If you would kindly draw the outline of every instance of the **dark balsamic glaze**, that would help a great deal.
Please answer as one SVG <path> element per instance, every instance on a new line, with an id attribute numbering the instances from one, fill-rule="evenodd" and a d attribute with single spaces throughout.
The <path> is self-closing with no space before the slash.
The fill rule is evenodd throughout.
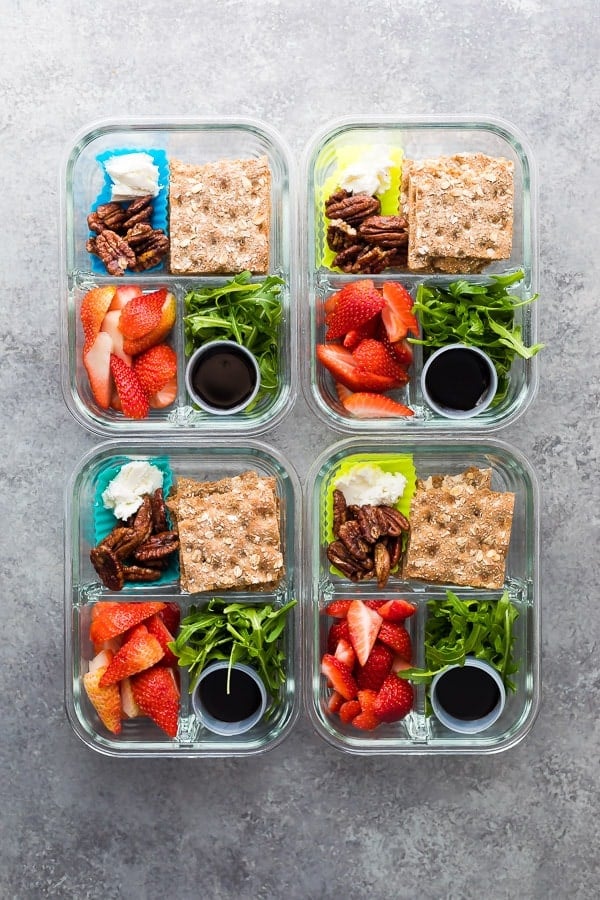
<path id="1" fill-rule="evenodd" d="M 225 722 L 236 722 L 243 721 L 251 716 L 259 708 L 261 701 L 261 694 L 255 681 L 247 674 L 234 668 L 230 674 L 230 690 L 227 694 L 228 668 L 222 668 L 209 673 L 201 682 L 199 688 L 199 698 L 205 710 L 215 719 Z"/>
<path id="2" fill-rule="evenodd" d="M 474 721 L 485 717 L 495 709 L 500 697 L 500 692 L 498 686 L 489 674 L 481 669 L 473 666 L 465 666 L 451 669 L 440 678 L 436 685 L 436 695 L 438 703 L 449 716 L 466 721 Z"/>
<path id="3" fill-rule="evenodd" d="M 204 403 L 216 409 L 233 409 L 249 398 L 256 384 L 256 373 L 251 363 L 242 352 L 233 347 L 215 348 L 202 355 L 195 366 L 191 376 L 191 383 L 196 394 Z"/>
<path id="4" fill-rule="evenodd" d="M 472 410 L 490 386 L 490 376 L 486 362 L 476 353 L 466 348 L 449 351 L 442 354 L 432 362 L 427 372 L 425 380 L 426 386 L 432 399 L 437 405 L 448 409 L 463 410 Z"/>

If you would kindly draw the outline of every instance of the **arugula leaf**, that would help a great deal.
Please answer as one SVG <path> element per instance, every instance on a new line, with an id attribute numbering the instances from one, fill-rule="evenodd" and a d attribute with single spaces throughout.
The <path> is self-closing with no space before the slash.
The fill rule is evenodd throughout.
<path id="1" fill-rule="evenodd" d="M 178 658 L 179 666 L 189 669 L 190 679 L 190 693 L 194 690 L 202 670 L 211 662 L 217 660 L 228 660 L 231 667 L 234 663 L 243 662 L 253 666 L 261 677 L 273 701 L 278 697 L 280 687 L 286 680 L 285 655 L 278 642 L 285 627 L 288 612 L 297 603 L 295 599 L 276 609 L 270 604 L 255 607 L 244 603 L 231 603 L 220 598 L 212 598 L 205 607 L 191 606 L 189 615 L 182 620 L 176 639 L 168 646 Z"/>
<path id="2" fill-rule="evenodd" d="M 425 668 L 412 668 L 399 671 L 398 676 L 416 683 L 429 684 L 435 675 L 449 665 L 463 665 L 468 654 L 491 664 L 500 674 L 507 690 L 515 691 L 515 684 L 510 678 L 520 667 L 513 657 L 514 637 L 513 624 L 519 614 L 506 591 L 498 600 L 461 599 L 451 591 L 447 589 L 445 601 L 429 601 L 430 614 L 425 627 Z"/>
<path id="3" fill-rule="evenodd" d="M 280 298 L 282 279 L 276 276 L 269 276 L 260 282 L 252 282 L 252 274 L 245 270 L 223 285 L 193 289 L 187 292 L 184 298 L 184 307 L 186 311 L 184 318 L 185 354 L 189 357 L 198 346 L 213 340 L 233 340 L 249 349 L 257 359 L 261 374 L 261 386 L 257 400 L 264 394 L 276 391 L 279 383 L 279 335 L 282 318 L 282 306 Z"/>
<path id="4" fill-rule="evenodd" d="M 539 343 L 527 348 L 522 340 L 520 327 L 514 324 L 515 310 L 536 300 L 538 295 L 522 300 L 507 289 L 524 278 L 523 269 L 513 273 L 491 276 L 490 283 L 485 284 L 456 280 L 445 287 L 422 284 L 418 287 L 413 312 L 418 316 L 422 330 L 422 338 L 409 338 L 409 342 L 429 348 L 436 348 L 458 341 L 467 345 L 481 347 L 491 358 L 498 373 L 498 389 L 493 402 L 498 405 L 508 392 L 510 368 L 516 355 L 529 360 L 545 346 Z"/>

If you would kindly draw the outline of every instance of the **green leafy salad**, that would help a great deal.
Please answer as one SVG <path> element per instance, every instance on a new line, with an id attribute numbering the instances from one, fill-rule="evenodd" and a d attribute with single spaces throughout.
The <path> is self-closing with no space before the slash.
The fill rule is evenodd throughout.
<path id="1" fill-rule="evenodd" d="M 398 675 L 415 683 L 429 684 L 435 675 L 449 665 L 463 665 L 467 654 L 488 663 L 499 672 L 507 690 L 515 691 L 515 685 L 510 678 L 519 668 L 513 657 L 514 634 L 513 625 L 519 614 L 505 590 L 499 600 L 461 599 L 448 589 L 445 601 L 431 600 L 428 604 L 430 612 L 425 628 L 425 668 L 412 668 L 400 671 Z"/>
<path id="2" fill-rule="evenodd" d="M 187 292 L 184 299 L 185 315 L 184 319 L 185 353 L 188 357 L 201 345 L 213 340 L 232 340 L 244 346 L 253 353 L 257 360 L 261 375 L 261 384 L 259 396 L 277 390 L 279 367 L 279 332 L 282 319 L 281 288 L 285 281 L 276 276 L 269 276 L 259 282 L 253 282 L 250 271 L 244 271 L 223 285 L 216 287 L 195 288 Z"/>
<path id="3" fill-rule="evenodd" d="M 205 607 L 191 606 L 189 615 L 182 620 L 177 638 L 168 645 L 179 660 L 179 666 L 188 668 L 190 676 L 190 694 L 194 688 L 203 669 L 212 661 L 227 660 L 231 664 L 244 663 L 254 668 L 263 680 L 266 689 L 273 700 L 277 698 L 280 686 L 286 682 L 285 655 L 279 639 L 285 627 L 289 610 L 298 602 L 294 599 L 276 609 L 271 604 L 251 605 L 244 603 L 231 603 L 220 598 L 212 598 Z"/>
<path id="4" fill-rule="evenodd" d="M 450 343 L 458 342 L 481 348 L 490 356 L 496 368 L 498 376 L 498 389 L 493 403 L 498 404 L 505 396 L 508 390 L 510 368 L 516 355 L 528 360 L 540 351 L 544 345 L 539 343 L 529 347 L 523 343 L 520 326 L 515 325 L 515 310 L 537 300 L 537 294 L 524 300 L 510 293 L 508 289 L 523 279 L 525 273 L 521 270 L 507 275 L 490 276 L 492 282 L 485 284 L 470 283 L 464 280 L 455 281 L 445 287 L 419 284 L 412 312 L 419 318 L 422 330 L 422 338 L 409 338 L 409 342 L 429 348 L 437 348 Z"/>

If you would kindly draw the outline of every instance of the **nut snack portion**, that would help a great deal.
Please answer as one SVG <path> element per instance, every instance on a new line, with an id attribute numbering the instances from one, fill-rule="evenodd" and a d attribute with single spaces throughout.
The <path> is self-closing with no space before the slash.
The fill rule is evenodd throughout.
<path id="1" fill-rule="evenodd" d="M 500 589 L 504 583 L 506 558 L 509 546 L 515 497 L 513 493 L 491 491 L 491 470 L 470 469 L 456 476 L 436 475 L 417 482 L 417 489 L 412 499 L 410 517 L 410 533 L 403 566 L 403 577 L 434 583 L 447 583 L 478 588 Z"/>
<path id="2" fill-rule="evenodd" d="M 280 538 L 279 505 L 274 478 L 259 476 L 255 471 L 247 471 L 240 475 L 226 478 L 216 482 L 200 482 L 184 478 L 178 478 L 175 492 L 167 501 L 167 506 L 175 518 L 179 534 L 180 549 L 181 589 L 190 593 L 214 590 L 272 589 L 282 578 L 284 569 Z"/>
<path id="3" fill-rule="evenodd" d="M 200 165 L 189 164 L 175 159 L 170 160 L 169 200 L 170 208 L 170 269 L 173 274 L 223 274 L 248 270 L 257 274 L 266 274 L 269 264 L 270 242 L 271 176 L 267 156 L 254 159 L 221 160 Z"/>

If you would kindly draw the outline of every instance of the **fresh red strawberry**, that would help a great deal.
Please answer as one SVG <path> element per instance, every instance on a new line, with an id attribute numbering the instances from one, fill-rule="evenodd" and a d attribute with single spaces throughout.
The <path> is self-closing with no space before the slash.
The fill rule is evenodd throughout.
<path id="1" fill-rule="evenodd" d="M 373 338 L 368 338 L 361 341 L 357 347 L 352 351 L 354 357 L 361 368 L 370 373 L 392 378 L 399 385 L 407 384 L 409 377 L 407 372 L 388 351 L 383 343 Z"/>
<path id="2" fill-rule="evenodd" d="M 328 341 L 341 338 L 351 330 L 359 328 L 383 310 L 385 301 L 370 279 L 346 285 L 340 291 L 335 308 L 328 321 L 328 329 L 326 335 Z"/>
<path id="3" fill-rule="evenodd" d="M 369 689 L 370 690 L 378 691 L 391 670 L 393 661 L 393 653 L 384 645 L 376 642 L 373 647 L 369 656 L 364 665 L 359 667 L 356 676 L 357 683 L 359 690 Z"/>
<path id="4" fill-rule="evenodd" d="M 343 342 L 343 346 L 352 351 L 365 339 L 369 339 L 375 337 L 380 325 L 380 316 L 375 316 L 359 328 L 349 331 L 345 336 Z"/>
<path id="5" fill-rule="evenodd" d="M 101 615 L 121 605 L 116 601 L 97 601 L 91 608 L 91 621 L 93 621 Z"/>
<path id="6" fill-rule="evenodd" d="M 403 599 L 394 599 L 385 602 L 378 610 L 384 620 L 392 622 L 400 622 L 410 617 L 416 612 L 417 606 Z"/>
<path id="7" fill-rule="evenodd" d="M 321 672 L 328 680 L 330 686 L 347 700 L 351 700 L 355 698 L 357 694 L 357 685 L 350 669 L 342 662 L 334 656 L 327 653 L 323 655 L 321 662 Z"/>
<path id="8" fill-rule="evenodd" d="M 393 379 L 388 376 L 378 375 L 364 371 L 358 364 L 352 353 L 339 344 L 319 344 L 316 348 L 316 356 L 321 363 L 332 375 L 335 381 L 340 383 L 352 391 L 369 391 L 380 392 L 394 389 L 400 385 Z"/>
<path id="9" fill-rule="evenodd" d="M 361 706 L 361 711 L 373 713 L 375 704 L 377 698 L 378 690 L 368 689 L 360 689 L 358 692 L 358 700 Z"/>
<path id="10" fill-rule="evenodd" d="M 325 314 L 325 318 L 326 324 L 334 312 L 337 306 L 340 294 L 340 291 L 337 291 L 329 296 L 323 303 L 323 309 Z"/>
<path id="11" fill-rule="evenodd" d="M 121 696 L 121 703 L 123 716 L 129 719 L 138 717 L 142 715 L 142 712 L 139 706 L 136 702 L 133 696 L 133 692 L 130 678 L 124 678 L 119 684 Z"/>
<path id="12" fill-rule="evenodd" d="M 110 310 L 122 310 L 127 303 L 134 298 L 142 295 L 142 291 L 140 287 L 136 285 L 121 285 L 116 288 L 116 291 L 110 306 Z"/>
<path id="13" fill-rule="evenodd" d="M 156 665 L 151 668 L 131 677 L 133 698 L 144 714 L 148 716 L 171 738 L 175 738 L 177 734 L 179 713 L 180 693 L 172 668 Z"/>
<path id="14" fill-rule="evenodd" d="M 328 709 L 331 713 L 337 713 L 345 701 L 341 694 L 334 690 L 330 695 L 328 699 L 327 705 Z"/>
<path id="15" fill-rule="evenodd" d="M 137 356 L 133 363 L 133 368 L 140 382 L 148 394 L 152 394 L 162 389 L 177 373 L 177 355 L 174 349 L 166 344 L 157 344 Z"/>
<path id="16" fill-rule="evenodd" d="M 414 356 L 412 346 L 405 340 L 400 340 L 390 344 L 391 349 L 399 363 L 403 366 L 407 368 L 412 364 Z"/>
<path id="17" fill-rule="evenodd" d="M 383 600 L 376 600 L 368 599 L 363 601 L 369 608 L 377 610 L 377 611 L 385 605 L 387 601 Z"/>
<path id="18" fill-rule="evenodd" d="M 120 326 L 125 338 L 124 343 L 124 350 L 134 357 L 155 345 L 162 343 L 173 327 L 176 317 L 176 301 L 173 294 L 163 289 L 152 294 L 143 295 L 130 301 L 124 308 L 121 315 Z"/>
<path id="19" fill-rule="evenodd" d="M 374 714 L 382 721 L 387 723 L 399 721 L 407 715 L 412 708 L 414 694 L 412 686 L 409 682 L 400 678 L 396 675 L 389 674 L 378 693 L 374 708 Z"/>
<path id="20" fill-rule="evenodd" d="M 351 642 L 360 665 L 364 666 L 373 647 L 383 620 L 375 610 L 369 608 L 361 600 L 353 600 L 348 610 L 347 619 Z"/>
<path id="21" fill-rule="evenodd" d="M 381 317 L 391 343 L 404 339 L 409 331 L 417 338 L 419 331 L 418 321 L 412 312 L 413 301 L 407 290 L 397 282 L 385 282 L 382 287 L 382 291 L 385 303 L 381 312 Z"/>
<path id="22" fill-rule="evenodd" d="M 83 675 L 83 685 L 87 695 L 102 722 L 111 733 L 120 734 L 122 727 L 121 723 L 122 713 L 120 690 L 118 685 L 114 684 L 104 687 L 99 684 L 107 668 L 105 664 L 89 671 Z"/>
<path id="23" fill-rule="evenodd" d="M 128 418 L 137 419 L 143 419 L 148 415 L 149 411 L 148 395 L 140 383 L 133 369 L 127 365 L 115 355 L 111 353 L 110 362 L 110 368 L 116 387 L 123 414 Z"/>
<path id="24" fill-rule="evenodd" d="M 91 624 L 90 629 L 90 639 L 94 642 L 108 640 L 127 631 L 146 619 L 165 608 L 166 603 L 155 601 L 149 601 L 140 603 L 124 602 L 113 603 L 109 608 L 104 608 Z"/>
<path id="25" fill-rule="evenodd" d="M 350 639 L 349 630 L 347 621 L 344 619 L 333 624 L 329 630 L 327 644 L 328 652 L 334 655 L 338 644 L 341 640 L 349 641 Z"/>
<path id="26" fill-rule="evenodd" d="M 116 286 L 104 286 L 91 289 L 86 293 L 82 300 L 80 311 L 80 317 L 84 333 L 84 354 L 90 349 L 101 329 L 104 318 L 109 309 L 116 291 Z"/>
<path id="27" fill-rule="evenodd" d="M 343 401 L 344 408 L 353 415 L 359 418 L 392 418 L 413 416 L 415 411 L 397 402 L 386 396 L 382 396 L 376 393 L 359 391 Z"/>
<path id="28" fill-rule="evenodd" d="M 106 333 L 111 337 L 112 343 L 112 352 L 125 362 L 129 367 L 132 363 L 132 357 L 124 351 L 123 346 L 124 338 L 118 326 L 121 314 L 119 310 L 109 310 L 105 316 L 102 324 L 101 331 Z"/>
<path id="29" fill-rule="evenodd" d="M 179 628 L 181 613 L 179 605 L 174 602 L 166 602 L 159 614 L 163 620 L 167 628 L 172 635 L 176 635 Z"/>
<path id="30" fill-rule="evenodd" d="M 100 682 L 102 687 L 114 684 L 123 679 L 151 667 L 164 657 L 164 650 L 157 638 L 149 632 L 145 624 L 140 624 L 133 629 L 125 642 L 114 656 Z"/>
<path id="31" fill-rule="evenodd" d="M 330 602 L 324 609 L 323 612 L 329 616 L 335 618 L 345 618 L 346 616 L 352 600 L 348 599 L 339 599 Z"/>
<path id="32" fill-rule="evenodd" d="M 345 701 L 341 706 L 339 710 L 339 718 L 346 724 L 351 722 L 361 711 L 360 703 L 356 700 L 352 700 L 348 701 Z"/>
<path id="33" fill-rule="evenodd" d="M 83 361 L 94 398 L 99 406 L 103 409 L 108 409 L 111 403 L 112 389 L 112 383 L 110 365 L 110 361 L 113 349 L 113 343 L 110 335 L 105 332 L 99 331 L 94 340 L 83 356 Z"/>
<path id="34" fill-rule="evenodd" d="M 357 728 L 363 730 L 373 730 L 378 727 L 381 723 L 380 719 L 372 712 L 360 712 L 352 721 L 352 725 Z"/>
<path id="35" fill-rule="evenodd" d="M 356 655 L 354 650 L 350 641 L 342 638 L 338 642 L 334 655 L 338 659 L 347 665 L 350 670 L 353 670 L 356 660 Z"/>
<path id="36" fill-rule="evenodd" d="M 408 661 L 406 662 L 411 662 L 412 656 L 412 646 L 409 633 L 403 625 L 398 624 L 388 621 L 384 621 L 379 629 L 378 639 L 388 647 Z"/>
<path id="37" fill-rule="evenodd" d="M 160 645 L 164 655 L 162 661 L 162 665 L 174 666 L 178 666 L 178 659 L 168 647 L 168 643 L 174 641 L 174 636 L 169 630 L 160 614 L 156 614 L 145 621 L 145 625 L 149 633 L 157 639 Z"/>
<path id="38" fill-rule="evenodd" d="M 160 409 L 165 408 L 173 404 L 177 398 L 178 386 L 176 375 L 159 390 L 149 396 L 149 404 L 151 408 Z"/>

